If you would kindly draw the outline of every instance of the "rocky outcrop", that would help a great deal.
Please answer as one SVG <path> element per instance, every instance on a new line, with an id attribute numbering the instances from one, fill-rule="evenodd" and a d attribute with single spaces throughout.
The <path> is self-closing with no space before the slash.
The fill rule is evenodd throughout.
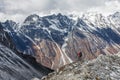
<path id="1" fill-rule="evenodd" d="M 119 54 L 115 55 L 100 55 L 97 59 L 89 60 L 91 61 L 79 62 L 75 62 L 68 65 L 66 65 L 62 67 L 59 69 L 58 69 L 54 72 L 49 74 L 49 75 L 45 77 L 44 76 L 42 80 L 119 80 L 120 78 L 120 57 L 118 56 Z"/>

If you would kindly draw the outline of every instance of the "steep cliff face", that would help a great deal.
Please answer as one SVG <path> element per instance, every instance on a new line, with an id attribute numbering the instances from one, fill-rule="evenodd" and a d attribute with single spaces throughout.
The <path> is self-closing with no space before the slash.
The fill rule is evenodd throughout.
<path id="1" fill-rule="evenodd" d="M 61 14 L 56 15 L 52 15 L 41 17 L 40 17 L 37 15 L 32 15 L 28 16 L 21 27 L 19 31 L 28 39 L 31 41 L 31 45 L 33 46 L 29 46 L 30 49 L 28 50 L 31 50 L 35 56 L 37 61 L 42 64 L 50 68 L 55 69 L 60 67 L 64 65 L 78 60 L 77 52 L 82 52 L 83 54 L 82 59 L 87 59 L 87 60 L 96 58 L 99 54 L 113 54 L 118 53 L 118 52 L 120 49 L 120 41 L 119 18 L 119 12 L 116 13 L 107 17 L 105 17 L 101 14 L 91 13 L 87 13 L 82 16 L 83 17 L 76 19 L 78 20 L 73 20 L 73 19 Z M 31 53 L 32 52 L 28 53 L 31 54 Z"/>
<path id="2" fill-rule="evenodd" d="M 16 23 L 10 20 L 5 21 L 7 22 L 1 22 L 0 25 L 1 30 L 0 28 L 1 31 L 0 34 L 1 34 L 0 37 L 1 35 L 0 42 L 11 49 L 12 49 L 13 46 L 14 46 L 15 49 L 20 52 L 28 55 L 34 55 L 34 51 L 31 46 L 33 45 L 32 41 L 27 37 L 21 33 L 19 31 L 20 26 Z M 11 45 L 12 47 L 10 47 Z"/>
<path id="3" fill-rule="evenodd" d="M 101 55 L 98 57 L 96 57 L 98 58 L 93 60 L 82 62 L 77 62 L 67 65 L 66 65 L 63 67 L 62 67 L 55 72 L 51 73 L 47 76 L 43 77 L 43 79 L 41 80 L 119 80 L 120 78 L 120 57 L 118 55 L 120 55 L 120 54 L 115 55 Z"/>
<path id="4" fill-rule="evenodd" d="M 15 46 L 11 43 L 13 42 L 8 33 L 7 34 L 8 29 L 5 29 L 2 24 L 1 22 L 0 24 L 0 43 L 1 43 L 6 46 L 7 46 L 12 49 L 15 50 Z"/>

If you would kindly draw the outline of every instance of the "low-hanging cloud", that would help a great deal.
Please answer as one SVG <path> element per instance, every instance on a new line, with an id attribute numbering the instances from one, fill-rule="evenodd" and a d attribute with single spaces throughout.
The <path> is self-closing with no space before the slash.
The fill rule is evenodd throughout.
<path id="1" fill-rule="evenodd" d="M 120 1 L 118 0 L 0 0 L 0 20 L 2 21 L 7 19 L 11 19 L 17 21 L 17 22 L 21 22 L 25 19 L 24 18 L 31 14 L 37 13 L 38 14 L 50 14 L 54 12 L 60 12 L 64 13 L 69 12 L 67 13 L 77 12 L 79 13 L 89 11 L 100 11 L 101 13 L 105 13 L 105 14 L 116 11 L 120 10 Z"/>

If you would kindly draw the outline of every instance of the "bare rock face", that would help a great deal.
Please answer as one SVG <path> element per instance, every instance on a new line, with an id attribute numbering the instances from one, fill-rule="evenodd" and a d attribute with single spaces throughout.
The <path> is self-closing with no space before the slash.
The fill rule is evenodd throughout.
<path id="1" fill-rule="evenodd" d="M 62 54 L 60 47 L 59 48 L 58 44 L 55 43 L 47 40 L 43 40 L 40 42 L 41 43 L 37 45 L 39 46 L 34 46 L 34 48 L 36 52 L 36 58 L 37 62 L 39 62 L 48 67 L 52 68 L 53 69 L 58 68 L 63 65 L 63 61 L 62 58 L 60 62 L 60 57 Z M 62 64 L 57 64 L 60 63 Z"/>
<path id="2" fill-rule="evenodd" d="M 44 76 L 42 80 L 119 80 L 120 78 L 120 57 L 119 57 L 116 55 L 100 55 L 97 59 L 89 60 L 91 61 L 86 61 L 82 63 L 81 62 L 77 62 L 67 65 L 66 65 L 63 67 L 62 67 L 55 72 L 49 74 L 49 75 L 45 77 Z"/>

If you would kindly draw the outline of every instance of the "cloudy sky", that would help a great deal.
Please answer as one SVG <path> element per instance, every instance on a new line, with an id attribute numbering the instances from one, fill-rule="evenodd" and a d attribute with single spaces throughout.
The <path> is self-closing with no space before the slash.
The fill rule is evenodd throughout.
<path id="1" fill-rule="evenodd" d="M 104 14 L 105 15 L 113 13 L 116 11 L 120 11 L 120 0 L 0 0 L 0 21 L 5 21 L 6 19 L 10 19 L 18 22 L 22 22 L 24 19 L 26 17 L 31 14 L 35 14 L 35 13 L 40 15 L 44 15 L 49 14 L 61 12 L 66 14 L 67 13 L 72 13 L 79 14 L 84 12 L 93 11 L 99 12 Z"/>

